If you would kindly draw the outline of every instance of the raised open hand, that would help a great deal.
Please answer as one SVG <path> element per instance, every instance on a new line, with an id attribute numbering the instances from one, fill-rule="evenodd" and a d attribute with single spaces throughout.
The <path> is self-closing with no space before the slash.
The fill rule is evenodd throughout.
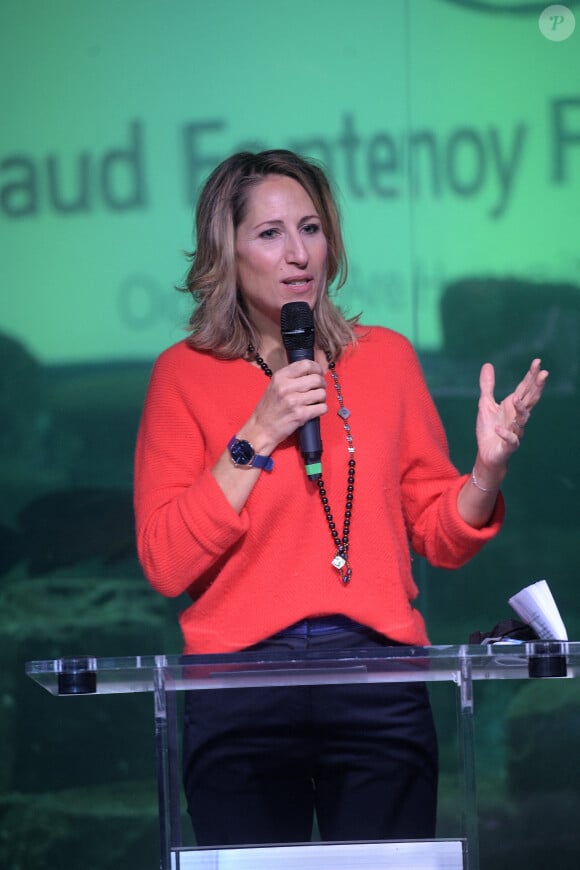
<path id="1" fill-rule="evenodd" d="M 512 393 L 507 396 L 498 404 L 494 398 L 495 374 L 493 365 L 489 363 L 483 365 L 480 375 L 480 395 L 476 425 L 476 430 L 479 458 L 488 469 L 504 470 L 510 457 L 518 448 L 533 409 L 540 399 L 549 373 L 541 368 L 541 359 L 534 359 L 528 371 Z"/>

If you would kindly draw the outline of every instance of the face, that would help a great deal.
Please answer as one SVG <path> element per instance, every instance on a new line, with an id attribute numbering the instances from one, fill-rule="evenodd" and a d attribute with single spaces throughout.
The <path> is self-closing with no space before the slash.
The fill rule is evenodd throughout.
<path id="1" fill-rule="evenodd" d="M 286 176 L 270 175 L 250 189 L 245 217 L 236 230 L 235 245 L 238 286 L 245 300 L 253 321 L 261 333 L 273 332 L 279 337 L 280 313 L 283 304 L 293 301 L 306 301 L 312 309 L 316 301 L 326 290 L 327 241 L 321 226 L 321 221 L 312 201 L 303 187 L 295 180 Z"/>

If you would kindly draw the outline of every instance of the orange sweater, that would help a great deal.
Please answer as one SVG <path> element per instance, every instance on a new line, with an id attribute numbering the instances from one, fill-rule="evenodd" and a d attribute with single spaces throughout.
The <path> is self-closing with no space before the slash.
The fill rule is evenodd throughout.
<path id="1" fill-rule="evenodd" d="M 231 507 L 209 471 L 232 436 L 246 420 L 268 385 L 264 373 L 244 360 L 225 361 L 194 350 L 183 341 L 166 350 L 156 361 L 146 399 L 137 442 L 135 473 L 135 501 L 138 550 L 145 575 L 156 590 L 167 597 L 188 593 L 192 602 L 180 616 L 186 653 L 232 652 L 251 645 L 308 616 L 343 614 L 395 640 L 416 646 L 429 643 L 422 617 L 412 604 L 418 593 L 411 572 L 410 547 L 439 567 L 458 568 L 498 532 L 504 514 L 501 495 L 489 524 L 479 531 L 463 522 L 456 508 L 457 493 L 465 480 L 450 463 L 445 435 L 413 349 L 404 336 L 376 326 L 362 332 L 357 348 L 344 354 L 336 367 L 350 419 L 357 463 L 349 555 L 354 576 L 345 587 L 331 561 L 335 552 L 316 484 L 306 478 L 295 435 L 280 444 L 273 454 L 275 468 L 261 475 L 240 516 Z M 323 477 L 338 530 L 342 534 L 348 457 L 344 432 L 332 379 L 327 375 L 328 413 L 321 419 Z"/>

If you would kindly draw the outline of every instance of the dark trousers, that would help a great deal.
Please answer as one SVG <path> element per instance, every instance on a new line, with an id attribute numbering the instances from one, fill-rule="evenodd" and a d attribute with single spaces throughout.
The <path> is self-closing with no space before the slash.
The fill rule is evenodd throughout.
<path id="1" fill-rule="evenodd" d="M 315 812 L 322 841 L 338 841 L 431 838 L 435 835 L 437 779 L 437 743 L 426 686 L 421 683 L 370 684 L 206 690 L 186 693 L 184 731 L 184 783 L 189 811 L 199 846 L 307 842 L 311 837 Z M 320 623 L 318 619 L 298 624 L 306 627 L 303 634 L 293 628 L 252 648 L 262 651 L 321 649 L 367 649 L 372 652 L 391 643 L 377 633 L 353 623 L 331 630 L 312 633 L 308 625 Z"/>

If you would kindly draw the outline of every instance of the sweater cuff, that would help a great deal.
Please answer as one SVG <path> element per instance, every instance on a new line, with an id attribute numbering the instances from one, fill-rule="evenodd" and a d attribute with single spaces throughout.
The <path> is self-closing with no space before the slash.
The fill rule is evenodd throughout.
<path id="1" fill-rule="evenodd" d="M 458 478 L 445 494 L 442 507 L 442 519 L 444 527 L 449 529 L 449 535 L 454 537 L 458 541 L 464 541 L 465 543 L 482 544 L 496 536 L 502 527 L 505 514 L 505 503 L 501 491 L 499 491 L 492 513 L 486 525 L 480 528 L 476 528 L 470 525 L 461 517 L 457 505 L 458 495 L 465 483 L 470 479 L 470 475 L 466 474 Z"/>

